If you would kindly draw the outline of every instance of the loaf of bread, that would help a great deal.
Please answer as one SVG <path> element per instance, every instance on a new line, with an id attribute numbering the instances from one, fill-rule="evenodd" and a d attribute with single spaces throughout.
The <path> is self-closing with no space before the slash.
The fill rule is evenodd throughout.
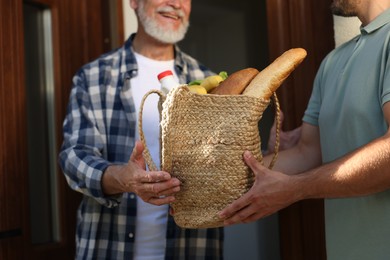
<path id="1" fill-rule="evenodd" d="M 235 72 L 230 75 L 215 88 L 209 93 L 211 94 L 226 95 L 238 95 L 242 93 L 243 91 L 248 85 L 252 80 L 259 72 L 257 69 L 253 68 L 247 68 Z"/>
<path id="2" fill-rule="evenodd" d="M 272 95 L 298 65 L 303 61 L 307 54 L 306 50 L 299 48 L 294 48 L 285 52 L 267 67 L 256 75 L 250 83 L 241 94 L 260 98 L 269 99 Z"/>

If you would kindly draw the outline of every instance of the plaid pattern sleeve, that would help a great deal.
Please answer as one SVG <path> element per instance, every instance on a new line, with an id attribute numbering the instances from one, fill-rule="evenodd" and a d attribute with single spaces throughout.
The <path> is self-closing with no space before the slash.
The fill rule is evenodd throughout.
<path id="1" fill-rule="evenodd" d="M 76 239 L 77 249 L 75 259 L 132 259 L 135 230 L 135 217 L 137 213 L 135 194 L 127 193 L 117 197 L 106 197 L 101 190 L 101 177 L 107 167 L 111 164 L 122 164 L 127 162 L 135 143 L 136 115 L 131 93 L 130 78 L 137 74 L 137 66 L 131 46 L 132 35 L 124 46 L 107 54 L 84 66 L 74 77 L 67 113 L 63 127 L 64 139 L 59 156 L 59 163 L 70 187 L 84 195 L 77 216 Z M 223 228 L 195 230 L 182 229 L 175 225 L 173 219 L 169 216 L 167 230 L 166 259 L 223 259 Z M 182 83 L 214 74 L 194 59 L 176 48 L 175 69 Z"/>
<path id="2" fill-rule="evenodd" d="M 106 138 L 101 132 L 97 124 L 96 119 L 97 111 L 93 111 L 93 96 L 90 97 L 86 84 L 87 77 L 92 78 L 97 75 L 87 75 L 88 72 L 81 72 L 75 76 L 73 82 L 74 86 L 71 91 L 67 115 L 63 125 L 64 141 L 60 155 L 60 160 L 61 166 L 66 174 L 65 176 L 71 188 L 88 196 L 95 198 L 97 202 L 109 207 L 116 205 L 118 202 L 114 199 L 105 198 L 100 186 L 100 181 L 102 174 L 109 164 L 104 158 Z"/>

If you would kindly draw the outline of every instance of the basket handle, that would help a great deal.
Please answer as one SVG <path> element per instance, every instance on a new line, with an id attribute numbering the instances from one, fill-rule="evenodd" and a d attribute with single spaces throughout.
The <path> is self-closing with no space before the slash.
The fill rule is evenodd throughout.
<path id="1" fill-rule="evenodd" d="M 281 125 L 280 118 L 280 104 L 275 91 L 272 96 L 275 106 L 275 110 L 276 128 L 275 145 L 274 154 L 272 159 L 268 167 L 271 170 L 276 162 L 278 155 L 280 143 L 280 123 Z"/>
<path id="2" fill-rule="evenodd" d="M 138 128 L 140 139 L 140 140 L 144 146 L 144 150 L 143 153 L 145 161 L 150 171 L 157 171 L 157 167 L 151 156 L 150 152 L 147 146 L 143 130 L 143 126 L 142 121 L 144 104 L 148 96 L 152 94 L 156 94 L 160 96 L 159 106 L 165 99 L 165 95 L 162 91 L 158 90 L 150 90 L 143 96 L 140 107 L 138 122 Z"/>

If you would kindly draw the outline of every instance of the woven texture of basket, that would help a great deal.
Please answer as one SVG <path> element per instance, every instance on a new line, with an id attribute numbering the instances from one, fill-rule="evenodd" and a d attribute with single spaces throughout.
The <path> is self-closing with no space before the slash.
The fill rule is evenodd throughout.
<path id="1" fill-rule="evenodd" d="M 253 174 L 242 158 L 243 152 L 248 149 L 260 161 L 262 160 L 261 145 L 258 123 L 270 101 L 242 95 L 200 95 L 190 92 L 188 88 L 183 85 L 170 91 L 166 97 L 162 92 L 154 91 L 146 94 L 144 100 L 150 93 L 157 93 L 162 101 L 161 128 L 161 169 L 168 172 L 182 182 L 181 191 L 175 195 L 176 199 L 171 205 L 174 211 L 174 219 L 177 225 L 184 228 L 207 228 L 223 226 L 223 222 L 217 215 L 219 211 L 248 191 L 254 182 Z M 144 157 L 150 169 L 156 169 L 147 149 L 145 149 Z M 145 145 L 145 141 L 142 131 L 142 112 L 140 118 L 140 136 Z M 274 95 L 278 107 L 276 95 Z"/>

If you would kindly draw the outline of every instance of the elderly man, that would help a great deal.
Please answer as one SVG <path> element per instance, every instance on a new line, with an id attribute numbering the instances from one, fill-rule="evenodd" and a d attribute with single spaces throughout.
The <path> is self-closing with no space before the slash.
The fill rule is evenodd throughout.
<path id="1" fill-rule="evenodd" d="M 184 38 L 188 27 L 191 8 L 191 0 L 130 0 L 131 7 L 135 10 L 139 24 L 137 32 L 130 37 L 121 48 L 104 55 L 81 68 L 74 78 L 67 115 L 64 122 L 64 141 L 59 157 L 61 167 L 71 188 L 83 194 L 83 199 L 79 208 L 76 240 L 77 244 L 76 259 L 130 259 L 149 260 L 172 259 L 222 259 L 223 229 L 184 230 L 175 225 L 169 213 L 168 203 L 174 201 L 174 194 L 180 190 L 180 181 L 164 171 L 146 171 L 142 154 L 144 147 L 137 140 L 137 120 L 140 103 L 143 96 L 149 90 L 161 87 L 156 77 L 158 73 L 167 70 L 172 70 L 178 82 L 185 83 L 214 74 L 194 59 L 181 51 L 175 44 Z M 157 101 L 144 106 L 144 130 L 154 162 L 159 162 L 159 135 Z"/>

